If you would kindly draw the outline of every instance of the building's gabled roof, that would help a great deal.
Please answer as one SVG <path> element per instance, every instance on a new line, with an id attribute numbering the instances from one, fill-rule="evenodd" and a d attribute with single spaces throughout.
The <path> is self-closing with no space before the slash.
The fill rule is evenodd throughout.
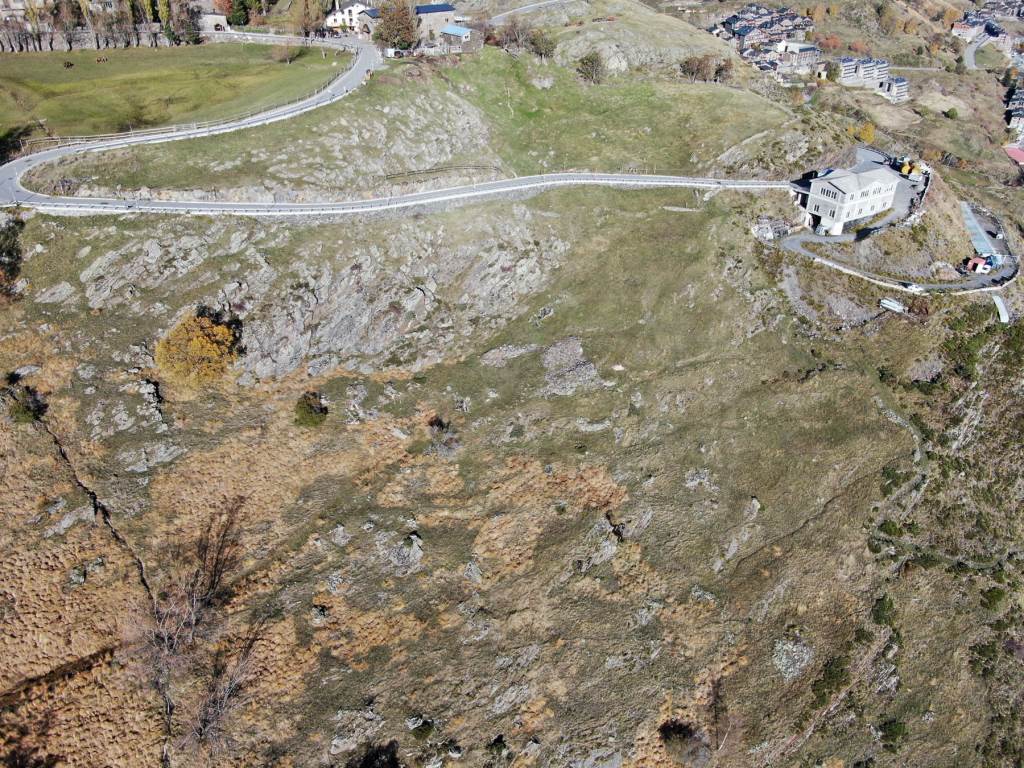
<path id="1" fill-rule="evenodd" d="M 454 12 L 455 10 L 453 5 L 446 3 L 442 3 L 438 4 L 433 4 L 417 5 L 414 12 L 418 15 L 443 12 Z"/>
<path id="2" fill-rule="evenodd" d="M 358 0 L 348 0 L 344 2 L 338 2 L 335 9 L 338 11 L 343 11 L 348 9 L 357 7 L 360 8 L 366 8 L 367 4 Z"/>
<path id="3" fill-rule="evenodd" d="M 813 182 L 822 181 L 827 182 L 837 190 L 845 195 L 850 195 L 865 189 L 877 183 L 889 183 L 897 180 L 898 176 L 891 170 L 885 167 L 879 167 L 863 171 L 842 169 L 828 170 L 819 175 Z"/>
<path id="4" fill-rule="evenodd" d="M 367 8 L 361 12 L 361 15 L 364 14 L 371 18 L 375 19 L 380 17 L 380 10 L 376 8 Z"/>

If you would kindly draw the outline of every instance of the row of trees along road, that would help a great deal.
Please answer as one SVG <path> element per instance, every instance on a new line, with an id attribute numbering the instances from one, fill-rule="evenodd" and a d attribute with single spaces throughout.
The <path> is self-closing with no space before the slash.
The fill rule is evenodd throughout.
<path id="1" fill-rule="evenodd" d="M 200 38 L 199 9 L 187 0 L 114 0 L 111 10 L 97 10 L 89 0 L 27 0 L 24 21 L 14 18 L 0 19 L 0 51 L 10 52 L 54 50 L 59 46 L 71 51 L 76 45 L 103 48 L 159 45 L 162 37 L 172 45 L 199 43 Z M 325 0 L 291 0 L 288 10 L 288 21 L 292 31 L 305 37 L 312 35 L 322 24 L 325 17 Z M 225 15 L 232 26 L 243 26 L 268 14 L 272 0 L 214 0 L 214 10 Z M 416 21 L 411 18 L 413 35 Z"/>
<path id="2" fill-rule="evenodd" d="M 54 50 L 58 43 L 70 51 L 78 41 L 90 38 L 94 48 L 125 47 L 145 45 L 156 46 L 162 34 L 173 45 L 199 42 L 199 11 L 186 0 L 154 0 L 132 0 L 115 0 L 110 10 L 96 10 L 88 0 L 47 0 L 40 4 L 30 0 L 25 5 L 25 22 L 14 18 L 0 19 L 0 50 L 12 52 Z"/>

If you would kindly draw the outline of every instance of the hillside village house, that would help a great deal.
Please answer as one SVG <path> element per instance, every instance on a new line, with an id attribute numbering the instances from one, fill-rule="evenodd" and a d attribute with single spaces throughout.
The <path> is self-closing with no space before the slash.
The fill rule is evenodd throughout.
<path id="1" fill-rule="evenodd" d="M 769 8 L 755 4 L 749 4 L 725 19 L 718 25 L 712 29 L 712 33 L 731 41 L 738 50 L 788 40 L 802 40 L 814 27 L 812 20 L 794 12 L 787 8 Z"/>
<path id="2" fill-rule="evenodd" d="M 357 0 L 334 0 L 332 9 L 327 15 L 324 22 L 326 28 L 337 31 L 355 31 L 357 27 L 359 14 L 371 7 Z"/>
<path id="3" fill-rule="evenodd" d="M 445 27 L 454 25 L 456 13 L 454 6 L 448 3 L 416 5 L 414 9 L 419 37 L 419 44 L 438 42 L 441 40 L 442 31 Z M 357 23 L 360 33 L 371 37 L 380 18 L 380 11 L 376 8 L 367 8 L 357 15 Z"/>
<path id="4" fill-rule="evenodd" d="M 764 72 L 782 74 L 812 71 L 814 64 L 811 59 L 821 55 L 815 46 L 801 47 L 797 46 L 814 27 L 812 20 L 785 8 L 769 8 L 755 3 L 746 5 L 708 30 L 714 35 L 731 43 L 743 60 Z M 792 43 L 794 47 L 787 47 L 785 43 Z"/>
<path id="5" fill-rule="evenodd" d="M 441 30 L 441 41 L 445 49 L 450 53 L 458 53 L 462 52 L 464 46 L 471 40 L 472 34 L 471 29 L 454 24 L 450 24 L 444 26 Z"/>
<path id="6" fill-rule="evenodd" d="M 777 42 L 776 49 L 778 56 L 778 72 L 785 73 L 808 74 L 817 67 L 822 57 L 820 49 L 814 44 L 798 41 L 788 41 Z"/>
<path id="7" fill-rule="evenodd" d="M 899 176 L 886 166 L 876 166 L 863 170 L 826 170 L 810 181 L 810 186 L 805 205 L 808 223 L 831 235 L 841 235 L 845 223 L 870 217 L 893 206 Z"/>

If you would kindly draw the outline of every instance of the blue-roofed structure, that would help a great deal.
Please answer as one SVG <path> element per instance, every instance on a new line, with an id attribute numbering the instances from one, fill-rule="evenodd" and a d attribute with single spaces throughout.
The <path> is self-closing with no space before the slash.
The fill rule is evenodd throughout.
<path id="1" fill-rule="evenodd" d="M 1005 240 L 992 238 L 989 234 L 974 208 L 967 202 L 961 201 L 960 205 L 965 225 L 977 255 L 990 260 L 994 267 L 1000 267 L 1003 263 L 1008 250 Z M 993 223 L 989 226 L 999 226 Z"/>
<path id="2" fill-rule="evenodd" d="M 442 3 L 438 4 L 427 4 L 414 6 L 416 15 L 422 15 L 436 13 L 452 13 L 456 10 L 453 5 L 446 3 Z"/>
<path id="3" fill-rule="evenodd" d="M 448 24 L 441 28 L 441 35 L 444 36 L 457 39 L 461 41 L 466 41 L 470 39 L 472 31 L 468 28 L 453 24 Z"/>
<path id="4" fill-rule="evenodd" d="M 415 4 L 414 10 L 418 40 L 414 47 L 437 51 L 439 43 L 445 40 L 451 45 L 457 45 L 469 40 L 468 30 L 458 26 L 461 31 L 446 37 L 443 31 L 446 26 L 456 27 L 456 8 L 450 3 Z M 377 8 L 367 8 L 358 15 L 358 30 L 361 35 L 372 37 L 381 19 L 381 11 Z"/>

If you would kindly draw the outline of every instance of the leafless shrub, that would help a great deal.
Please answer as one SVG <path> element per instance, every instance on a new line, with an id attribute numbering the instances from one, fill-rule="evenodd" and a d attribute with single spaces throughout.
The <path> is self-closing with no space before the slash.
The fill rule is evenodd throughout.
<path id="1" fill-rule="evenodd" d="M 235 497 L 227 502 L 222 510 L 211 512 L 190 556 L 186 551 L 177 551 L 175 559 L 186 565 L 164 590 L 154 598 L 153 617 L 146 630 L 148 644 L 162 655 L 173 656 L 194 643 L 197 630 L 202 623 L 206 613 L 215 603 L 225 597 L 225 578 L 241 563 L 240 521 L 245 498 Z"/>
<path id="2" fill-rule="evenodd" d="M 501 46 L 506 50 L 513 49 L 522 49 L 526 47 L 530 39 L 532 32 L 532 28 L 525 22 L 520 19 L 516 16 L 512 16 L 498 31 L 498 39 Z"/>
<path id="3" fill-rule="evenodd" d="M 222 508 L 212 510 L 194 544 L 173 549 L 172 574 L 165 587 L 153 594 L 149 613 L 136 622 L 125 645 L 131 650 L 141 676 L 161 697 L 165 730 L 164 758 L 166 763 L 175 719 L 175 683 L 203 666 L 196 647 L 201 633 L 215 623 L 209 613 L 225 600 L 228 594 L 228 581 L 241 563 L 241 528 L 245 498 L 235 497 L 226 501 Z M 249 633 L 234 661 L 229 664 L 213 661 L 211 677 L 210 712 L 195 719 L 210 723 L 197 729 L 200 735 L 210 732 L 226 712 L 224 704 L 233 700 L 242 686 L 252 646 L 265 622 L 254 624 L 258 631 Z"/>
<path id="4" fill-rule="evenodd" d="M 235 651 L 221 650 L 215 654 L 205 692 L 197 707 L 189 729 L 182 742 L 183 746 L 190 749 L 204 748 L 212 753 L 222 752 L 229 746 L 225 724 L 228 715 L 245 702 L 247 687 L 254 675 L 253 651 L 267 624 L 267 616 L 262 616 L 250 625 Z"/>
<path id="5" fill-rule="evenodd" d="M 271 59 L 276 62 L 289 64 L 297 58 L 301 49 L 295 46 L 279 45 L 271 47 Z"/>

